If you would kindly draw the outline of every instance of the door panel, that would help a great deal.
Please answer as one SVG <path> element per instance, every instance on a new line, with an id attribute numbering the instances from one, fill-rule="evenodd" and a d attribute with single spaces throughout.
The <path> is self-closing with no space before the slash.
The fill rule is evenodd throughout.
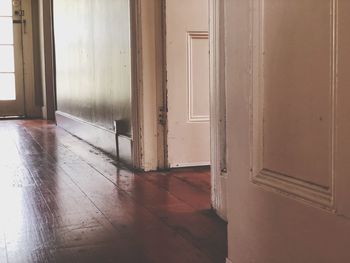
<path id="1" fill-rule="evenodd" d="M 254 105 L 261 103 L 265 105 L 262 116 L 264 123 L 263 130 L 259 133 L 263 139 L 263 168 L 271 171 L 324 187 L 330 187 L 332 170 L 332 135 L 334 131 L 332 124 L 334 99 L 333 94 L 334 90 L 333 79 L 335 73 L 333 69 L 334 52 L 333 45 L 332 1 L 309 0 L 304 2 L 296 1 L 265 1 L 260 10 L 261 20 L 257 26 L 261 25 L 262 38 L 260 43 L 255 42 L 260 48 L 254 55 L 265 54 L 260 56 L 262 63 L 254 77 L 259 81 L 255 91 L 265 95 L 255 101 Z"/>
<path id="2" fill-rule="evenodd" d="M 13 116 L 22 116 L 26 113 L 24 112 L 23 79 L 23 67 L 22 44 L 22 20 L 21 16 L 17 15 L 16 11 L 21 10 L 20 1 L 13 1 L 17 5 L 12 9 L 12 0 L 0 0 L 0 59 L 0 117 Z"/>
<path id="3" fill-rule="evenodd" d="M 348 76 L 350 46 L 348 37 L 350 4 L 345 0 L 278 0 L 255 0 L 250 1 L 226 1 L 226 51 L 228 154 L 229 182 L 229 258 L 234 262 L 284 263 L 301 262 L 350 262 L 350 252 L 345 244 L 350 243 L 350 221 L 345 217 L 349 203 L 349 160 L 350 136 L 348 120 L 350 109 L 348 87 L 350 83 Z"/>
<path id="4" fill-rule="evenodd" d="M 208 29 L 209 25 L 208 16 L 208 3 L 202 0 L 180 1 L 167 0 L 166 5 L 166 13 L 167 35 L 166 45 L 167 53 L 167 75 L 168 105 L 168 159 L 170 167 L 178 167 L 202 165 L 206 165 L 210 164 L 210 127 L 209 112 L 210 108 L 209 103 L 209 44 Z"/>
<path id="5" fill-rule="evenodd" d="M 209 49 L 208 36 L 208 32 L 188 32 L 188 71 L 189 75 L 188 80 L 189 82 L 187 86 L 188 87 L 187 94 L 189 95 L 189 99 L 188 103 L 189 107 L 189 122 L 196 122 L 209 123 L 209 80 L 207 76 L 209 67 L 208 51 Z"/>
<path id="6" fill-rule="evenodd" d="M 349 32 L 350 18 L 349 14 L 350 10 L 350 1 L 343 0 L 338 2 L 338 55 L 337 72 L 338 70 L 337 87 L 337 98 L 336 111 L 337 129 L 336 134 L 338 143 L 337 146 L 337 153 L 335 162 L 343 164 L 337 166 L 336 191 L 337 208 L 339 212 L 349 218 L 350 218 L 350 200 L 349 196 L 350 176 L 348 176 L 350 169 L 350 164 L 349 160 L 350 152 L 350 123 L 349 119 L 350 113 L 349 101 L 350 95 L 350 76 L 349 72 L 350 52 L 349 48 L 350 46 L 350 36 Z"/>
<path id="7" fill-rule="evenodd" d="M 254 162 L 253 179 L 257 183 L 288 192 L 292 192 L 299 197 L 323 205 L 332 206 L 333 185 L 334 141 L 334 95 L 335 85 L 334 78 L 336 74 L 334 64 L 336 55 L 334 48 L 336 35 L 334 31 L 335 22 L 332 1 L 309 0 L 305 2 L 291 1 L 265 1 L 256 3 L 253 35 L 258 37 L 253 38 L 253 82 L 253 120 L 252 127 L 255 132 L 252 146 Z"/>

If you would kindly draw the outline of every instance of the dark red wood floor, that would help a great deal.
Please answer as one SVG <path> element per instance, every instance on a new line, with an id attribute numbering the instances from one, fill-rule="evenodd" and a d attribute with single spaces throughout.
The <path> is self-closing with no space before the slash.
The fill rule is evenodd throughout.
<path id="1" fill-rule="evenodd" d="M 111 262 L 125 263 L 132 262 L 145 263 L 150 262 L 169 263 L 224 262 L 226 255 L 226 225 L 210 211 L 210 175 L 208 169 L 178 170 L 167 173 L 134 173 L 116 166 L 112 159 L 52 124 L 42 121 L 0 121 L 0 263 L 24 262 L 94 262 L 98 263 Z"/>

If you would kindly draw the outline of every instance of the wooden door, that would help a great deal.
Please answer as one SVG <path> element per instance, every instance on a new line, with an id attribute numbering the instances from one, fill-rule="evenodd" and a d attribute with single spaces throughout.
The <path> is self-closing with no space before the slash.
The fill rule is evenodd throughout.
<path id="1" fill-rule="evenodd" d="M 167 72 L 168 110 L 168 161 L 170 167 L 177 167 L 206 165 L 210 164 L 210 123 L 209 113 L 210 109 L 209 102 L 209 43 L 208 30 L 209 24 L 208 15 L 208 2 L 201 0 L 166 0 L 166 50 Z"/>
<path id="2" fill-rule="evenodd" d="M 24 107 L 23 66 L 22 43 L 22 23 L 23 25 L 21 10 L 21 1 L 4 0 L 0 0 L 0 117 L 15 116 L 22 116 L 25 114 Z"/>
<path id="3" fill-rule="evenodd" d="M 350 0 L 269 0 L 237 1 L 226 0 L 225 4 L 227 103 L 228 166 L 230 175 L 228 188 L 229 230 L 229 259 L 236 263 L 350 263 L 350 175 L 350 120 L 350 73 Z"/>

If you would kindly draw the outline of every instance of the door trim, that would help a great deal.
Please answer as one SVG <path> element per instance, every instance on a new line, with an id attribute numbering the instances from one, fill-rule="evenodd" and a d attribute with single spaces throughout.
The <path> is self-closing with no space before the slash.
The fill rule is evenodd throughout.
<path id="1" fill-rule="evenodd" d="M 147 171 L 167 168 L 167 163 L 166 150 L 167 144 L 166 139 L 167 127 L 160 122 L 160 118 L 166 118 L 167 107 L 166 106 L 166 91 L 164 88 L 166 81 L 164 34 L 165 36 L 164 18 L 165 0 L 151 0 L 147 1 L 137 0 L 130 0 L 131 9 L 132 41 L 132 70 L 133 74 L 132 95 L 132 119 L 133 141 L 134 145 L 133 150 L 134 167 Z M 161 112 L 162 116 L 158 116 Z"/>
<path id="2" fill-rule="evenodd" d="M 57 108 L 56 97 L 56 86 L 55 53 L 54 41 L 53 6 L 53 0 L 38 0 L 36 4 L 37 10 L 33 10 L 33 15 L 38 15 L 38 23 L 37 27 L 39 37 L 37 41 L 36 48 L 39 49 L 39 60 L 37 68 L 38 73 L 36 77 L 41 79 L 35 81 L 39 82 L 42 88 L 42 96 L 40 104 L 41 105 L 42 117 L 49 120 L 55 120 L 55 112 Z"/>
<path id="3" fill-rule="evenodd" d="M 140 91 L 140 86 L 142 86 L 142 81 L 139 77 L 142 73 L 142 59 L 139 54 L 142 50 L 140 45 L 141 41 L 140 22 L 140 0 L 130 0 L 130 11 L 131 39 L 131 67 L 132 71 L 131 82 L 131 128 L 132 139 L 133 143 L 132 152 L 133 167 L 137 168 L 141 168 L 142 152 L 141 144 L 142 140 L 140 129 L 140 124 L 142 113 L 140 109 L 141 102 L 140 97 L 141 89 Z"/>
<path id="4" fill-rule="evenodd" d="M 33 33 L 33 19 L 32 4 L 33 0 L 29 0 L 25 1 L 22 0 L 22 8 L 25 13 L 24 19 L 26 20 L 26 28 L 22 34 L 23 40 L 23 46 L 25 47 L 23 50 L 23 61 L 24 78 L 25 98 L 24 96 L 25 103 L 26 117 L 31 118 L 41 118 L 42 114 L 41 103 L 35 100 L 37 96 L 41 95 L 42 89 L 35 86 L 34 57 L 34 48 Z"/>
<path id="5" fill-rule="evenodd" d="M 55 120 L 56 102 L 56 83 L 55 60 L 54 36 L 53 11 L 53 0 L 52 0 L 42 2 L 43 36 L 43 52 L 42 56 L 43 56 L 44 69 L 43 73 L 45 82 L 45 111 L 46 118 L 50 120 Z"/>
<path id="6" fill-rule="evenodd" d="M 227 220 L 227 198 L 226 194 L 227 176 L 228 178 L 226 163 L 227 158 L 226 147 L 226 98 L 225 75 L 225 59 L 224 36 L 224 1 L 220 0 L 209 0 L 209 9 L 210 23 L 209 27 L 210 47 L 210 125 L 211 147 L 212 198 L 212 207 L 216 210 L 217 214 L 225 220 Z"/>

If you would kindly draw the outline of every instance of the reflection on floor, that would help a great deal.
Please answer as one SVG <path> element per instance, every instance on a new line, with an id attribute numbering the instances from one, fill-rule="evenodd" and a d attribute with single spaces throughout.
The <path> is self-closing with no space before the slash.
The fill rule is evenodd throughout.
<path id="1" fill-rule="evenodd" d="M 109 262 L 127 263 L 168 262 L 182 263 L 189 262 L 223 262 L 226 255 L 226 225 L 210 211 L 210 178 L 208 169 L 190 170 L 179 170 L 168 173 L 135 174 L 125 169 L 117 168 L 112 160 L 97 150 L 52 124 L 41 121 L 0 121 L 0 262 L 94 262 L 98 263 Z"/>

